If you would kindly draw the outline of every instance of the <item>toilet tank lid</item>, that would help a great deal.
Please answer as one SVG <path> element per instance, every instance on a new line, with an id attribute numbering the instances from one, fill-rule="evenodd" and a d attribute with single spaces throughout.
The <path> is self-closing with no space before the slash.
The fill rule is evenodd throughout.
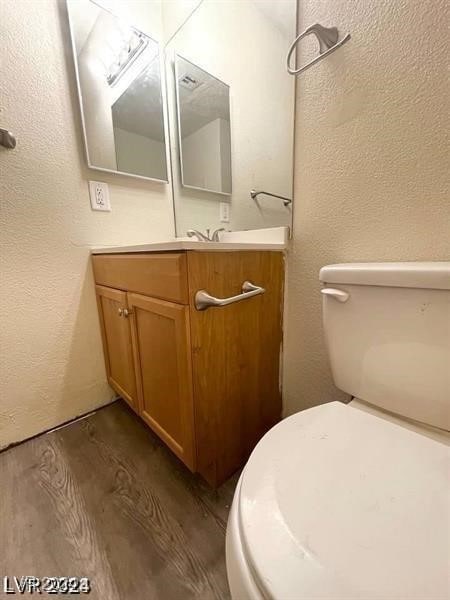
<path id="1" fill-rule="evenodd" d="M 328 284 L 347 284 L 413 288 L 450 290 L 450 260 L 441 262 L 401 262 L 379 263 L 354 263 L 329 265 L 321 268 L 319 276 L 321 282 Z"/>

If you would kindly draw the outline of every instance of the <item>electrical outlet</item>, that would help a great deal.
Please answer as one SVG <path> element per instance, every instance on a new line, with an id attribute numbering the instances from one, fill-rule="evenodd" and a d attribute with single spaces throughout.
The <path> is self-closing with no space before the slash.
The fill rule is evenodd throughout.
<path id="1" fill-rule="evenodd" d="M 224 202 L 220 202 L 219 204 L 220 218 L 220 222 L 225 223 L 229 223 L 230 221 L 230 203 Z"/>
<path id="2" fill-rule="evenodd" d="M 101 211 L 111 211 L 111 206 L 110 202 L 108 185 L 105 182 L 89 181 L 89 189 L 91 206 L 92 210 Z"/>

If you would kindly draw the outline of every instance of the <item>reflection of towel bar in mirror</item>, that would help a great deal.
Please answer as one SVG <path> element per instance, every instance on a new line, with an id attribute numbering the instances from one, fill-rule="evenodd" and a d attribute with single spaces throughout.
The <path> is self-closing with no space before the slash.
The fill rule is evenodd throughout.
<path id="1" fill-rule="evenodd" d="M 348 34 L 339 41 L 339 33 L 337 27 L 327 28 L 317 23 L 304 30 L 293 42 L 288 52 L 287 59 L 287 69 L 290 74 L 297 75 L 301 73 L 321 60 L 326 56 L 330 54 L 339 48 L 351 38 L 350 34 Z M 310 34 L 314 34 L 319 42 L 319 55 L 305 65 L 297 69 L 293 69 L 290 64 L 292 55 L 297 46 L 299 41 Z"/>
<path id="2" fill-rule="evenodd" d="M 255 190 L 251 190 L 250 193 L 251 198 L 254 199 L 260 194 L 261 194 L 277 198 L 283 200 L 283 203 L 286 207 L 292 204 L 292 199 L 276 194 L 268 192 L 261 190 L 257 191 Z"/>

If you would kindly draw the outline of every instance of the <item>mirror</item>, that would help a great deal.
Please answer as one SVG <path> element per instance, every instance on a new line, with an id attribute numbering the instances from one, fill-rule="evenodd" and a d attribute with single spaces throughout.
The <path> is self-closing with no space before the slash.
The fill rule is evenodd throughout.
<path id="1" fill-rule="evenodd" d="M 229 87 L 217 78 L 180 56 L 176 56 L 175 62 L 179 149 L 180 153 L 181 180 L 183 186 L 227 195 L 231 195 L 231 143 Z"/>
<path id="2" fill-rule="evenodd" d="M 188 229 L 213 230 L 220 228 L 239 230 L 290 226 L 292 221 L 295 78 L 288 74 L 286 67 L 287 52 L 296 34 L 297 0 L 240 0 L 236 2 L 217 0 L 202 0 L 166 44 L 166 76 L 169 104 L 169 126 L 173 168 L 172 175 L 177 236 L 185 236 Z M 207 144 L 191 143 L 190 134 L 195 139 L 195 132 L 209 124 L 216 124 L 214 152 L 208 150 L 212 145 L 212 130 Z M 170 27 L 177 3 L 162 3 L 164 23 Z M 227 126 L 223 137 L 225 149 L 222 157 L 219 153 L 220 142 L 219 124 Z M 165 8 L 171 4 L 170 14 Z"/>
<path id="3" fill-rule="evenodd" d="M 168 181 L 166 132 L 160 51 L 158 42 L 89 0 L 69 0 L 67 2 L 82 119 L 88 166 L 94 169 L 164 182 Z"/>

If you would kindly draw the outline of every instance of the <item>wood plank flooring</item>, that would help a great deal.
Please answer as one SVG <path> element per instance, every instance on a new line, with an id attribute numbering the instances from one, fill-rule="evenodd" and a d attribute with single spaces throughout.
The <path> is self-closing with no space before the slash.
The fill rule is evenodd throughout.
<path id="1" fill-rule="evenodd" d="M 224 553 L 226 522 L 237 479 L 237 475 L 215 492 L 190 473 L 131 411 L 123 402 L 119 401 L 84 419 L 56 431 L 40 436 L 0 454 L 0 576 L 85 576 L 90 578 L 92 590 L 88 597 L 101 600 L 146 600 L 229 599 Z"/>

